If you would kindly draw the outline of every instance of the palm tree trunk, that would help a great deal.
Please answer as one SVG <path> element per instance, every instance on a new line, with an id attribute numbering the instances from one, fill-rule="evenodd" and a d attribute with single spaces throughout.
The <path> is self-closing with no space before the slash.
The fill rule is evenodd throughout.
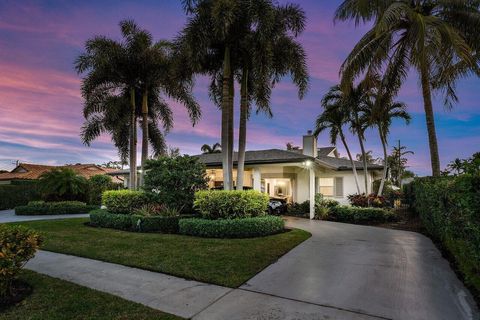
<path id="1" fill-rule="evenodd" d="M 130 131 L 130 157 L 129 161 L 130 171 L 129 175 L 130 183 L 129 188 L 132 190 L 136 190 L 137 175 L 136 154 L 136 117 L 135 94 L 135 90 L 133 87 L 130 91 L 131 113 L 130 126 L 131 124 Z"/>
<path id="2" fill-rule="evenodd" d="M 228 124 L 229 142 L 228 146 L 229 148 L 228 152 L 229 172 L 229 179 L 230 183 L 229 190 L 233 190 L 234 186 L 233 171 L 233 167 L 234 145 L 234 80 L 233 73 L 230 73 L 229 88 L 229 115 Z"/>
<path id="3" fill-rule="evenodd" d="M 384 186 L 386 179 L 388 167 L 387 157 L 388 158 L 387 152 L 387 148 L 386 143 L 387 145 L 386 139 L 380 127 L 379 128 L 379 133 L 382 144 L 384 155 L 384 166 L 383 173 L 380 185 L 378 191 L 377 195 L 380 196 L 382 195 Z"/>
<path id="4" fill-rule="evenodd" d="M 349 148 L 346 142 L 346 140 L 342 130 L 340 128 L 339 132 L 341 140 L 347 152 L 347 154 L 351 163 L 357 190 L 357 194 L 361 194 L 360 187 L 359 183 L 358 176 L 355 164 L 353 159 Z"/>
<path id="5" fill-rule="evenodd" d="M 364 147 L 362 135 L 359 133 L 357 133 L 361 150 L 363 166 L 364 176 L 365 194 L 367 195 L 369 194 L 368 185 L 368 179 L 367 181 L 368 175 L 367 164 L 365 148 Z"/>
<path id="6" fill-rule="evenodd" d="M 148 158 L 149 137 L 148 132 L 148 89 L 145 88 L 143 95 L 142 104 L 142 152 L 141 163 L 140 182 L 140 186 L 143 186 L 144 183 L 145 169 L 146 162 Z"/>
<path id="7" fill-rule="evenodd" d="M 430 84 L 426 62 L 424 61 L 421 66 L 420 74 L 421 78 L 422 91 L 423 95 L 424 103 L 424 107 L 426 119 L 426 124 L 428 133 L 430 154 L 432 170 L 432 176 L 440 176 L 440 165 L 438 147 L 435 125 L 434 118 Z"/>
<path id="8" fill-rule="evenodd" d="M 229 103 L 229 95 L 230 91 L 229 87 L 230 71 L 230 50 L 228 46 L 226 46 L 224 54 L 224 67 L 223 71 L 222 92 L 222 124 L 221 133 L 222 155 L 223 185 L 225 190 L 230 190 L 231 181 L 229 181 L 230 175 L 227 173 L 231 171 L 228 154 L 230 149 L 229 146 L 229 110 L 230 112 Z"/>
<path id="9" fill-rule="evenodd" d="M 246 146 L 246 139 L 248 104 L 247 87 L 248 81 L 248 69 L 244 68 L 242 72 L 241 95 L 240 112 L 239 135 L 239 142 L 237 172 L 237 190 L 243 190 L 244 178 L 244 166 Z"/>

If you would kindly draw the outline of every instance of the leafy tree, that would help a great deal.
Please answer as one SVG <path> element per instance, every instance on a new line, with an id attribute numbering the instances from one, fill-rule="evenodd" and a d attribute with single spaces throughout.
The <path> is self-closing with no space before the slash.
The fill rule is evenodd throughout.
<path id="1" fill-rule="evenodd" d="M 85 201 L 88 186 L 88 182 L 86 178 L 79 176 L 72 168 L 55 168 L 42 174 L 39 178 L 39 186 L 41 186 L 41 190 L 45 199 L 49 201 L 71 201 L 76 200 Z"/>
<path id="2" fill-rule="evenodd" d="M 112 181 L 111 177 L 107 175 L 99 175 L 101 174 L 92 176 L 88 180 L 88 203 L 91 204 L 101 205 L 102 193 L 105 191 L 115 189 L 115 185 Z"/>
<path id="3" fill-rule="evenodd" d="M 162 157 L 157 160 L 151 160 L 147 161 L 147 172 L 143 189 L 151 195 L 152 199 L 173 209 L 177 209 L 190 214 L 192 210 L 195 191 L 208 188 L 208 179 L 205 166 L 197 160 L 198 158 L 185 155 L 176 157 Z"/>
<path id="4" fill-rule="evenodd" d="M 349 123 L 350 115 L 350 110 L 348 110 L 348 105 L 346 104 L 339 86 L 332 86 L 322 100 L 321 104 L 324 110 L 316 119 L 316 126 L 314 134 L 317 136 L 325 130 L 329 130 L 331 144 L 336 145 L 339 136 L 342 143 L 345 148 L 353 170 L 357 190 L 357 194 L 361 194 L 355 162 L 354 161 L 348 145 L 346 139 L 343 128 L 345 126 Z"/>
<path id="5" fill-rule="evenodd" d="M 300 147 L 299 146 L 295 146 L 292 142 L 287 142 L 286 145 L 286 149 L 290 151 L 300 150 Z"/>
<path id="6" fill-rule="evenodd" d="M 202 145 L 201 150 L 203 154 L 221 153 L 222 152 L 221 147 L 222 146 L 218 143 L 216 143 L 211 146 L 207 144 Z"/>
<path id="7" fill-rule="evenodd" d="M 356 24 L 374 20 L 373 26 L 356 45 L 341 67 L 342 86 L 347 88 L 354 78 L 364 73 L 374 74 L 387 64 L 395 67 L 386 67 L 389 72 L 386 77 L 400 77 L 404 81 L 410 67 L 415 68 L 419 74 L 423 97 L 429 142 L 432 171 L 433 176 L 440 176 L 440 165 L 432 101 L 432 90 L 443 90 L 446 94 L 446 105 L 451 107 L 451 102 L 457 100 L 455 92 L 455 83 L 458 78 L 467 76 L 473 72 L 479 74 L 478 63 L 478 52 L 480 44 L 480 35 L 477 31 L 480 19 L 479 2 L 464 0 L 455 1 L 435 0 L 391 0 L 381 1 L 359 0 L 345 0 L 336 10 L 336 20 L 355 20 Z"/>
<path id="8" fill-rule="evenodd" d="M 388 157 L 387 164 L 390 171 L 390 175 L 394 184 L 399 187 L 401 186 L 401 180 L 406 169 L 408 160 L 405 156 L 409 154 L 414 154 L 414 151 L 407 150 L 407 146 L 400 146 L 398 147 L 393 147 L 391 154 Z"/>
<path id="9" fill-rule="evenodd" d="M 122 161 L 109 161 L 100 165 L 103 167 L 113 169 L 123 169 L 123 167 L 126 163 Z"/>

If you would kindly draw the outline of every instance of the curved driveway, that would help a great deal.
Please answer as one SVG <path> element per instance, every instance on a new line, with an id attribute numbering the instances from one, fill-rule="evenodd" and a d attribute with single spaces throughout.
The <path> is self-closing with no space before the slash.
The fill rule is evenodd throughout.
<path id="1" fill-rule="evenodd" d="M 478 310 L 469 293 L 458 279 L 447 262 L 429 239 L 417 233 L 379 228 L 321 221 L 288 218 L 287 225 L 310 231 L 313 236 L 251 279 L 238 290 L 234 290 L 199 314 L 197 319 L 403 319 L 407 320 L 424 319 L 443 319 L 454 320 L 479 318 Z"/>

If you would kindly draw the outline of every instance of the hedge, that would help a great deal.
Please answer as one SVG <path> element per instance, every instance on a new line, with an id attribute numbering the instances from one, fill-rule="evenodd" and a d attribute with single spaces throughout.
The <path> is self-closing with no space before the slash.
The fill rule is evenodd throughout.
<path id="1" fill-rule="evenodd" d="M 9 185 L 0 185 L 0 210 L 8 209 L 12 209 L 16 207 L 16 206 L 25 205 L 30 201 L 37 200 L 41 197 L 37 183 L 33 182 L 25 183 L 13 182 Z"/>
<path id="2" fill-rule="evenodd" d="M 456 177 L 428 177 L 415 179 L 407 188 L 407 198 L 414 209 L 419 215 L 428 233 L 444 247 L 456 261 L 458 268 L 463 275 L 466 283 L 473 287 L 477 294 L 480 294 L 480 176 L 461 175 Z"/>
<path id="3" fill-rule="evenodd" d="M 209 190 L 207 191 L 199 191 L 195 193 L 194 208 L 205 218 L 210 219 L 233 218 L 239 218 L 263 216 L 267 214 L 267 211 L 269 199 L 269 195 L 253 190 L 237 190 L 228 191 L 224 190 Z"/>
<path id="4" fill-rule="evenodd" d="M 212 238 L 243 238 L 264 236 L 282 232 L 284 229 L 284 222 L 282 218 L 277 216 L 266 216 L 262 217 L 258 217 L 235 219 L 220 219 L 214 220 L 195 218 L 179 220 L 179 230 L 181 234 L 193 236 Z"/>
<path id="5" fill-rule="evenodd" d="M 86 205 L 85 203 L 76 201 L 49 202 L 38 201 L 31 201 L 28 205 L 15 207 L 15 215 L 48 215 L 71 214 L 83 214 L 95 209 L 98 209 L 98 206 L 94 205 Z"/>
<path id="6" fill-rule="evenodd" d="M 147 194 L 141 191 L 125 190 L 112 190 L 103 192 L 102 197 L 102 204 L 105 205 L 110 213 L 121 214 L 129 214 L 133 213 L 136 209 L 140 209 L 144 205 L 148 204 L 149 200 Z"/>
<path id="7" fill-rule="evenodd" d="M 193 216 L 177 216 L 173 217 L 159 216 L 146 216 L 126 214 L 115 214 L 103 209 L 98 209 L 90 213 L 90 222 L 93 226 L 117 229 L 126 231 L 143 232 L 179 233 L 179 220 L 186 218 L 190 218 Z"/>
<path id="8" fill-rule="evenodd" d="M 327 219 L 340 222 L 359 223 L 380 223 L 389 221 L 394 219 L 395 216 L 393 212 L 391 211 L 379 208 L 368 208 L 358 207 L 339 205 L 339 206 L 330 207 Z"/>

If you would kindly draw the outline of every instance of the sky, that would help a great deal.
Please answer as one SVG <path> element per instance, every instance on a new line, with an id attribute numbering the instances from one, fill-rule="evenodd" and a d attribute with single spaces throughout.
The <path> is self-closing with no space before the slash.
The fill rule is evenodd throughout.
<path id="1" fill-rule="evenodd" d="M 186 20 L 180 1 L 131 1 L 103 0 L 69 1 L 65 0 L 31 1 L 1 0 L 0 5 L 0 169 L 12 169 L 15 161 L 46 164 L 85 163 L 102 163 L 119 158 L 108 136 L 102 136 L 89 147 L 82 145 L 79 135 L 83 121 L 82 108 L 83 101 L 80 92 L 81 76 L 77 75 L 73 67 L 74 60 L 83 50 L 85 41 L 96 35 L 103 35 L 120 40 L 118 22 L 123 19 L 133 19 L 142 27 L 150 31 L 156 40 L 173 38 L 180 31 Z M 273 119 L 261 114 L 252 116 L 248 124 L 247 150 L 283 148 L 288 141 L 300 146 L 303 134 L 313 128 L 315 119 L 321 111 L 320 100 L 329 88 L 339 82 L 338 69 L 355 44 L 367 30 L 367 26 L 356 26 L 351 22 L 333 22 L 333 14 L 340 1 L 290 0 L 301 5 L 307 16 L 306 30 L 299 38 L 307 53 L 310 78 L 309 90 L 304 100 L 299 100 L 296 89 L 287 76 L 274 90 L 272 98 Z M 450 112 L 443 107 L 441 94 L 434 97 L 437 131 L 442 168 L 455 157 L 466 158 L 480 150 L 480 78 L 469 78 L 458 82 L 459 103 Z M 208 98 L 208 78 L 197 77 L 194 94 L 202 109 L 202 120 L 193 128 L 183 106 L 173 103 L 175 127 L 167 136 L 167 144 L 179 148 L 182 153 L 198 154 L 203 143 L 213 144 L 220 141 L 220 112 Z M 389 138 L 390 148 L 400 142 L 415 153 L 408 156 L 409 169 L 420 175 L 430 174 L 430 161 L 423 103 L 416 73 L 412 71 L 397 99 L 407 104 L 413 119 L 409 127 L 398 121 L 394 121 Z M 383 154 L 377 133 L 372 130 L 367 133 L 366 147 L 378 158 Z M 354 155 L 360 151 L 355 137 L 349 134 L 348 141 Z M 320 134 L 318 142 L 319 146 L 330 145 L 328 134 Z M 341 156 L 346 156 L 343 146 L 338 145 Z M 235 104 L 238 111 L 238 85 Z"/>

